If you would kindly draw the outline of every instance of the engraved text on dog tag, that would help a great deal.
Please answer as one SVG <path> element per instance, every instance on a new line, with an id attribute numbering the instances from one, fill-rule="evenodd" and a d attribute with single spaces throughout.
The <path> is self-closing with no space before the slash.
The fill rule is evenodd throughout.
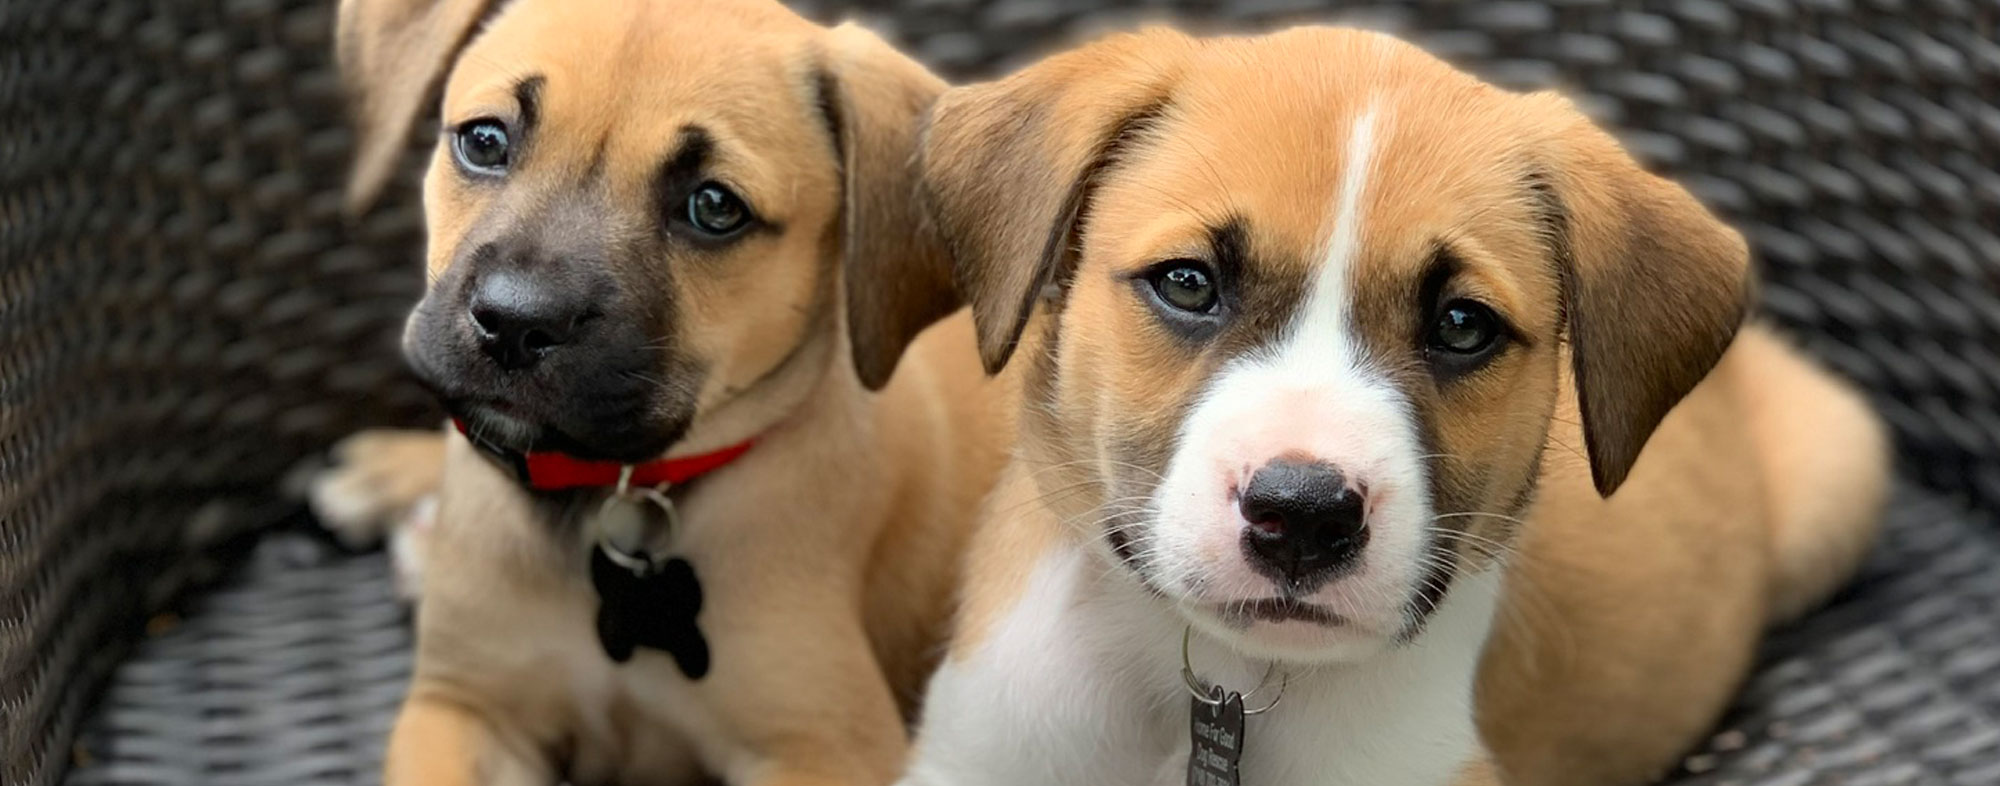
<path id="1" fill-rule="evenodd" d="M 1213 687 L 1210 700 L 1190 697 L 1191 723 L 1191 751 L 1186 782 L 1188 786 L 1240 786 L 1239 765 L 1242 756 L 1245 721 L 1243 698 L 1240 694 Z"/>

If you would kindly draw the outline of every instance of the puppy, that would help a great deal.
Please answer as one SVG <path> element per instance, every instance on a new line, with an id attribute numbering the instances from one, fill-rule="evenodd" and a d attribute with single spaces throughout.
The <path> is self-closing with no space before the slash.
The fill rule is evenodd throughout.
<path id="1" fill-rule="evenodd" d="M 406 357 L 472 439 L 378 434 L 348 444 L 345 467 L 319 484 L 318 507 L 360 530 L 408 515 L 429 487 L 440 497 L 425 529 L 416 675 L 389 746 L 386 779 L 392 786 L 470 784 L 689 784 L 711 776 L 737 785 L 870 784 L 891 782 L 907 754 L 906 724 L 948 625 L 959 556 L 975 507 L 1003 463 L 1012 416 L 970 352 L 970 320 L 960 316 L 923 337 L 894 371 L 912 337 L 955 307 L 888 278 L 889 266 L 943 253 L 914 206 L 914 148 L 920 115 L 943 83 L 859 27 L 823 29 L 766 0 L 512 0 L 347 0 L 340 9 L 340 61 L 359 99 L 358 205 L 384 184 L 433 84 L 442 83 L 441 132 L 425 183 L 430 285 L 405 334 Z"/>
<path id="2" fill-rule="evenodd" d="M 935 105 L 923 149 L 923 183 L 973 312 L 985 367 L 1026 366 L 1017 458 L 1001 478 L 971 549 L 960 628 L 929 693 L 908 784 L 1422 784 L 1506 782 L 1539 786 L 1635 784 L 1665 766 L 1712 723 L 1749 666 L 1761 629 L 1820 600 L 1850 573 L 1873 535 L 1886 481 L 1883 433 L 1859 399 L 1755 327 L 1736 335 L 1754 291 L 1744 242 L 1676 185 L 1649 174 L 1559 95 L 1505 93 L 1385 35 L 1308 27 L 1262 37 L 1194 39 L 1164 29 L 1109 38 L 991 83 L 952 89 Z"/>

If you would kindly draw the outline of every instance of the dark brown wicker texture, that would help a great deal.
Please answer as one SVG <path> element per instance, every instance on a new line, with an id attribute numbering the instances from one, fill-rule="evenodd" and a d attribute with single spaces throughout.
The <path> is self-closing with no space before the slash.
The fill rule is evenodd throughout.
<path id="1" fill-rule="evenodd" d="M 146 612 L 206 570 L 212 545 L 272 516 L 274 480 L 296 459 L 365 422 L 413 421 L 429 410 L 425 396 L 405 382 L 393 347 L 399 321 L 421 279 L 416 261 L 421 219 L 407 195 L 355 226 L 344 226 L 335 208 L 350 146 L 329 61 L 331 3 L 264 0 L 133 2 L 126 0 L 8 0 L 0 3 L 0 778 L 7 783 L 46 783 L 59 772 L 79 710 Z"/>
<path id="2" fill-rule="evenodd" d="M 429 405 L 403 378 L 393 347 L 402 312 L 416 293 L 419 221 L 409 183 L 361 223 L 343 224 L 335 207 L 349 145 L 328 60 L 331 0 L 0 0 L 0 782 L 46 785 L 61 777 L 81 710 L 147 614 L 191 582 L 214 574 L 221 545 L 286 513 L 273 482 L 296 460 L 363 424 L 422 422 Z M 1340 17 L 1403 33 L 1505 85 L 1573 87 L 1647 159 L 1685 180 L 1747 232 L 1767 269 L 1767 310 L 1842 371 L 1870 388 L 1898 431 L 1911 476 L 1984 512 L 2000 505 L 2000 0 L 1556 0 L 1342 4 L 1304 0 L 1151 3 L 1138 0 L 874 0 L 809 8 L 823 18 L 857 11 L 954 78 L 989 74 L 1075 37 L 1167 13 L 1229 27 Z M 1779 693 L 1745 712 L 1776 716 L 1857 684 L 1887 684 L 1867 643 L 1905 631 L 1869 628 L 1873 616 L 1838 615 L 1786 641 L 1758 688 Z M 1905 510 L 1927 551 L 1888 551 L 1877 584 L 1903 588 L 1856 607 L 1878 616 L 1924 597 L 1910 577 L 1953 555 L 1996 555 L 1991 535 L 1940 503 Z M 209 693 L 215 703 L 162 710 L 116 732 L 161 735 L 120 749 L 170 761 L 202 714 L 298 698 L 297 685 L 380 696 L 345 680 L 280 679 L 270 693 Z M 1955 687 L 1964 675 L 1993 675 L 2000 631 L 1963 627 L 1927 653 L 1963 650 L 1965 664 L 1918 659 L 1902 665 L 1914 682 Z M 1927 770 L 1917 783 L 1994 784 L 1997 701 L 1978 699 L 1950 738 L 1990 766 Z M 238 663 L 266 652 L 221 632 L 273 596 L 243 589 L 190 625 L 205 663 Z M 1928 622 L 1999 598 L 1989 571 L 1952 563 Z M 196 774 L 139 767 L 118 783 L 255 781 L 266 769 L 223 761 Z M 324 676 L 342 660 L 301 655 L 333 645 L 307 631 L 276 657 L 282 674 Z M 172 685 L 174 649 L 150 648 L 141 674 Z M 326 603 L 295 607 L 326 622 L 348 613 Z M 262 575 L 301 575 L 295 590 L 334 574 L 266 569 Z M 1921 739 L 1923 725 L 1870 739 Z M 1765 768 L 1790 762 L 1782 743 Z M 239 726 L 236 739 L 278 729 Z M 395 688 L 393 668 L 373 677 Z"/>

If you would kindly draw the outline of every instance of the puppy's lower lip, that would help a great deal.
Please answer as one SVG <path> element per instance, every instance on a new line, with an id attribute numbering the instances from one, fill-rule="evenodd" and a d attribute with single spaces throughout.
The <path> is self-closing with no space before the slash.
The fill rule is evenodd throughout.
<path id="1" fill-rule="evenodd" d="M 469 434 L 488 447 L 508 452 L 521 452 L 531 449 L 538 433 L 542 430 L 539 426 L 516 415 L 514 408 L 495 402 L 480 401 L 476 402 L 458 402 L 447 405 L 447 412 L 464 423 Z"/>
<path id="2" fill-rule="evenodd" d="M 446 403 L 446 410 L 455 417 L 467 420 L 501 419 L 519 421 L 523 420 L 517 414 L 517 409 L 503 402 L 490 400 L 465 400 Z"/>
<path id="3" fill-rule="evenodd" d="M 1264 598 L 1252 601 L 1230 603 L 1222 605 L 1221 614 L 1227 618 L 1249 622 L 1267 622 L 1271 623 L 1302 622 L 1327 627 L 1347 626 L 1350 622 L 1345 617 L 1322 606 L 1286 598 Z"/>
<path id="4" fill-rule="evenodd" d="M 479 411 L 514 418 L 519 418 L 518 408 L 502 400 L 483 400 L 466 405 L 468 409 L 475 409 Z"/>

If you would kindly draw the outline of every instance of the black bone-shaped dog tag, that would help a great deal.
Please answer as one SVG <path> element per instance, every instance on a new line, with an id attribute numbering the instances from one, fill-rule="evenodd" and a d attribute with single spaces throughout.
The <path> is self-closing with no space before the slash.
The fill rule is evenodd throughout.
<path id="1" fill-rule="evenodd" d="M 667 651 L 687 678 L 697 681 L 706 675 L 710 664 L 710 650 L 695 620 L 703 604 L 702 590 L 690 562 L 677 557 L 658 564 L 642 553 L 635 557 L 648 567 L 638 572 L 623 566 L 608 553 L 608 546 L 601 543 L 593 549 L 590 572 L 600 599 L 596 628 L 606 655 L 619 664 L 629 660 L 638 646 Z"/>
<path id="2" fill-rule="evenodd" d="M 1239 767 L 1243 751 L 1245 716 L 1242 696 L 1232 691 L 1226 692 L 1219 687 L 1210 688 L 1210 700 L 1190 697 L 1191 723 L 1191 750 L 1187 775 L 1187 786 L 1240 786 Z"/>

